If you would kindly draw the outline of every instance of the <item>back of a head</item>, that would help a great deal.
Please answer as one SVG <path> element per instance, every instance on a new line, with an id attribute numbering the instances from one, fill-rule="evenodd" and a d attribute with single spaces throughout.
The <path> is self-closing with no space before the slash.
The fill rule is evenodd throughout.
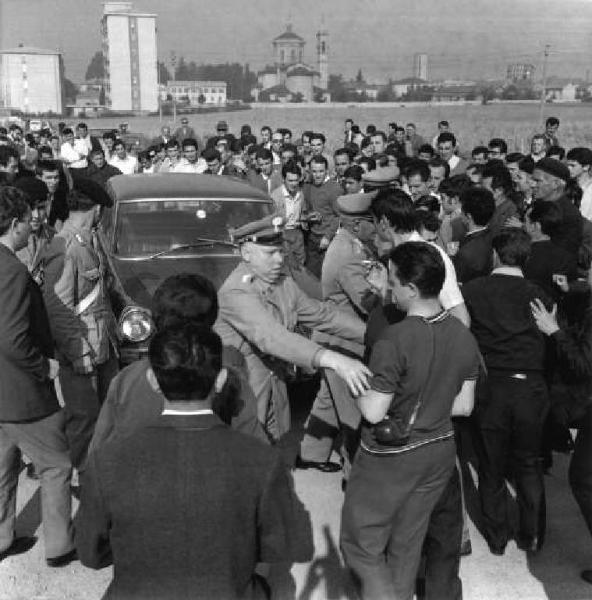
<path id="1" fill-rule="evenodd" d="M 495 201 L 493 195 L 488 189 L 474 187 L 466 189 L 461 193 L 460 198 L 463 213 L 471 216 L 474 222 L 477 226 L 484 227 L 490 222 L 495 210 Z"/>
<path id="2" fill-rule="evenodd" d="M 9 162 L 9 159 L 12 158 L 18 161 L 19 157 L 18 151 L 14 147 L 6 145 L 8 146 L 0 146 L 0 166 L 7 167 Z"/>
<path id="3" fill-rule="evenodd" d="M 199 274 L 181 273 L 169 277 L 162 282 L 155 292 L 152 301 L 152 315 L 157 330 L 175 326 L 185 323 L 190 323 L 212 327 L 218 316 L 218 300 L 216 290 L 212 282 L 208 279 Z"/>
<path id="4" fill-rule="evenodd" d="M 14 183 L 15 186 L 25 193 L 32 209 L 41 203 L 46 202 L 48 194 L 48 189 L 45 183 L 36 177 L 22 177 L 17 179 Z"/>
<path id="5" fill-rule="evenodd" d="M 513 188 L 513 184 L 510 172 L 501 160 L 494 160 L 487 163 L 483 172 L 483 179 L 491 178 L 491 185 L 492 189 L 502 189 L 506 195 L 511 195 Z"/>
<path id="6" fill-rule="evenodd" d="M 527 213 L 528 218 L 531 222 L 540 224 L 542 233 L 551 237 L 559 233 L 564 222 L 562 211 L 556 203 L 539 200 L 535 200 L 531 205 Z"/>
<path id="7" fill-rule="evenodd" d="M 6 234 L 14 220 L 22 221 L 22 220 L 30 210 L 30 206 L 27 197 L 23 191 L 13 186 L 0 186 L 0 237 Z"/>
<path id="8" fill-rule="evenodd" d="M 417 217 L 412 199 L 402 190 L 398 189 L 382 188 L 372 200 L 371 211 L 378 220 L 382 220 L 384 218 L 395 231 L 401 233 L 409 233 L 415 231 L 417 227 Z"/>
<path id="9" fill-rule="evenodd" d="M 168 401 L 205 400 L 210 396 L 222 366 L 222 343 L 218 335 L 209 327 L 188 322 L 188 324 L 165 328 L 154 335 L 149 345 L 149 360 L 161 390 Z"/>
<path id="10" fill-rule="evenodd" d="M 463 191 L 472 187 L 470 178 L 465 174 L 458 174 L 442 181 L 439 188 L 439 192 L 445 194 L 449 197 L 460 197 Z"/>
<path id="11" fill-rule="evenodd" d="M 446 272 L 444 262 L 438 250 L 430 244 L 419 242 L 406 242 L 397 246 L 390 252 L 389 257 L 396 269 L 397 278 L 404 285 L 411 283 L 415 285 L 423 298 L 437 298 L 443 286 Z"/>
<path id="12" fill-rule="evenodd" d="M 530 256 L 531 248 L 531 240 L 527 233 L 521 229 L 513 228 L 509 228 L 504 230 L 494 237 L 492 244 L 501 264 L 505 266 L 524 268 Z"/>

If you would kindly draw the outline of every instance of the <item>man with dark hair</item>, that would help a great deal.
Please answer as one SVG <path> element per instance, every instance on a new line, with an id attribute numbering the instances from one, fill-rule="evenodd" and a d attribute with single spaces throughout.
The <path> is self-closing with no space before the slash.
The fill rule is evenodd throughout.
<path id="1" fill-rule="evenodd" d="M 371 209 L 377 230 L 377 243 L 379 254 L 383 255 L 388 253 L 392 248 L 408 241 L 423 241 L 417 229 L 417 218 L 412 200 L 406 193 L 401 190 L 382 189 L 373 199 Z M 469 319 L 462 295 L 459 289 L 453 265 L 450 259 L 443 250 L 436 245 L 432 244 L 439 251 L 445 266 L 445 280 L 439 295 L 440 302 L 443 308 L 447 310 L 468 326 Z"/>
<path id="2" fill-rule="evenodd" d="M 582 191 L 582 197 L 580 203 L 580 211 L 583 217 L 592 222 L 592 150 L 584 147 L 577 147 L 571 149 L 567 154 L 567 159 L 566 163 L 570 173 L 571 178 L 575 180 Z"/>
<path id="3" fill-rule="evenodd" d="M 352 163 L 352 159 L 351 152 L 346 148 L 342 148 L 335 151 L 334 156 L 334 161 L 335 169 L 333 174 L 333 178 L 338 184 L 343 185 L 344 175 L 345 171 L 349 168 Z"/>
<path id="4" fill-rule="evenodd" d="M 48 320 L 39 288 L 14 253 L 25 247 L 30 233 L 31 210 L 24 193 L 13 186 L 0 187 L 0 276 L 3 284 L 0 288 L 0 368 L 2 375 L 0 379 L 0 561 L 10 556 L 27 552 L 35 543 L 36 537 L 15 537 L 16 511 L 16 499 L 21 453 L 25 453 L 32 461 L 40 480 L 46 558 L 48 566 L 57 567 L 66 565 L 77 557 L 73 542 L 70 488 L 71 464 L 68 458 L 66 440 L 63 433 L 63 418 L 52 381 L 58 373 L 58 363 L 53 358 L 53 347 Z"/>
<path id="5" fill-rule="evenodd" d="M 280 153 L 284 143 L 284 139 L 282 131 L 278 130 L 272 133 L 271 143 L 271 147 L 270 149 L 273 155 L 273 160 L 274 168 L 278 169 L 277 168 L 281 163 Z"/>
<path id="6" fill-rule="evenodd" d="M 293 160 L 282 167 L 283 185 L 277 188 L 270 194 L 274 204 L 275 212 L 283 218 L 285 224 L 284 229 L 284 243 L 287 262 L 292 267 L 303 268 L 306 257 L 302 224 L 302 219 L 304 211 L 304 196 L 300 186 L 302 181 L 302 169 Z"/>
<path id="7" fill-rule="evenodd" d="M 64 168 L 60 162 L 55 160 L 43 160 L 38 162 L 36 172 L 38 177 L 47 187 L 48 192 L 47 203 L 47 214 L 48 224 L 57 230 L 60 229 L 63 223 L 68 218 L 68 209 L 66 197 L 69 187 L 64 170 Z"/>
<path id="8" fill-rule="evenodd" d="M 272 151 L 264 148 L 259 148 L 255 154 L 256 162 L 256 168 L 250 170 L 247 174 L 247 181 L 253 186 L 263 191 L 271 196 L 273 191 L 282 185 L 282 181 L 281 172 L 274 170 L 273 155 Z"/>
<path id="9" fill-rule="evenodd" d="M 207 168 L 203 173 L 210 175 L 215 175 L 219 176 L 227 174 L 224 170 L 228 168 L 223 164 L 221 154 L 216 148 L 210 147 L 202 151 L 202 156 L 203 160 L 207 163 Z"/>
<path id="10" fill-rule="evenodd" d="M 96 570 L 114 564 L 114 576 L 107 594 L 113 597 L 132 598 L 242 598 L 263 592 L 255 572 L 256 563 L 308 560 L 311 552 L 310 522 L 301 518 L 304 514 L 294 494 L 289 475 L 278 452 L 257 440 L 230 429 L 217 413 L 232 412 L 232 396 L 220 407 L 219 395 L 223 390 L 227 374 L 223 365 L 221 340 L 210 328 L 189 324 L 160 330 L 151 340 L 149 354 L 151 371 L 162 396 L 162 413 L 149 425 L 141 427 L 121 438 L 115 437 L 90 454 L 88 467 L 83 477 L 82 493 L 76 528 L 77 545 L 83 564 Z"/>
<path id="11" fill-rule="evenodd" d="M 67 126 L 62 132 L 62 136 L 63 142 L 60 148 L 60 159 L 71 169 L 83 169 L 87 167 L 87 147 L 85 143 L 75 139 L 73 130 Z"/>
<path id="12" fill-rule="evenodd" d="M 404 170 L 407 186 L 412 199 L 415 203 L 420 198 L 429 193 L 428 184 L 430 177 L 430 167 L 418 159 L 413 159 Z"/>
<path id="13" fill-rule="evenodd" d="M 198 143 L 196 139 L 187 136 L 182 142 L 182 147 L 183 157 L 170 170 L 171 172 L 178 173 L 193 173 L 198 174 L 203 173 L 207 170 L 208 166 L 205 159 L 200 159 L 198 151 Z"/>
<path id="14" fill-rule="evenodd" d="M 471 152 L 471 156 L 473 164 L 486 164 L 488 160 L 489 154 L 489 149 L 485 146 L 476 146 Z"/>
<path id="15" fill-rule="evenodd" d="M 531 144 L 531 150 L 528 156 L 536 163 L 546 157 L 546 151 L 547 147 L 546 142 L 547 140 L 544 134 L 536 134 L 532 137 Z"/>
<path id="16" fill-rule="evenodd" d="M 346 194 L 356 194 L 362 192 L 363 188 L 363 181 L 362 179 L 364 172 L 363 168 L 359 165 L 353 165 L 348 167 L 344 173 L 343 184 L 344 190 Z"/>
<path id="17" fill-rule="evenodd" d="M 408 155 L 413 156 L 417 156 L 419 150 L 425 143 L 424 139 L 417 133 L 415 123 L 406 123 L 406 147 Z"/>
<path id="18" fill-rule="evenodd" d="M 509 229 L 493 238 L 494 270 L 490 276 L 477 278 L 464 285 L 462 289 L 471 317 L 471 329 L 478 341 L 488 374 L 476 415 L 484 456 L 479 462 L 479 492 L 484 520 L 485 537 L 493 554 L 502 555 L 511 534 L 507 516 L 507 492 L 505 480 L 507 472 L 513 473 L 519 511 L 518 546 L 530 552 L 537 552 L 543 544 L 545 527 L 545 497 L 543 476 L 539 458 L 544 423 L 549 406 L 544 371 L 545 342 L 530 312 L 530 303 L 536 299 L 546 299 L 543 291 L 524 277 L 523 270 L 529 260 L 531 243 L 527 234 L 520 229 Z"/>
<path id="19" fill-rule="evenodd" d="M 105 400 L 101 408 L 89 449 L 90 453 L 115 436 L 123 436 L 155 423 L 163 409 L 164 398 L 146 357 L 129 365 L 114 377 Z M 152 301 L 152 317 L 157 331 L 189 324 L 212 328 L 218 316 L 218 303 L 216 289 L 210 281 L 201 275 L 185 273 L 171 276 L 162 282 L 155 292 Z M 229 414 L 228 423 L 235 429 L 268 443 L 268 439 L 258 420 L 256 401 L 249 384 L 243 356 L 232 346 L 224 346 L 222 352 L 222 363 L 229 373 L 229 383 L 239 402 L 236 414 Z"/>
<path id="20" fill-rule="evenodd" d="M 523 154 L 519 152 L 514 152 L 506 155 L 506 168 L 509 170 L 512 177 L 512 181 L 515 182 L 515 174 L 519 169 L 519 165 L 520 161 L 524 158 Z"/>
<path id="21" fill-rule="evenodd" d="M 278 441 L 290 428 L 290 410 L 285 383 L 289 364 L 310 368 L 332 368 L 347 384 L 353 394 L 360 393 L 366 384 L 368 370 L 361 362 L 323 347 L 294 331 L 298 324 L 361 343 L 365 326 L 360 319 L 306 296 L 290 276 L 285 275 L 281 218 L 277 216 L 244 225 L 233 232 L 233 237 L 240 246 L 242 261 L 227 278 L 219 291 L 220 313 L 215 327 L 225 343 L 237 348 L 245 357 L 251 386 L 257 398 L 258 417 L 271 439 Z"/>
<path id="22" fill-rule="evenodd" d="M 118 136 L 112 131 L 108 131 L 103 134 L 102 139 L 102 146 L 105 153 L 105 156 L 108 161 L 112 158 L 113 154 L 113 147 L 116 140 Z"/>
<path id="23" fill-rule="evenodd" d="M 75 178 L 75 187 L 67 196 L 69 215 L 61 229 L 46 247 L 41 262 L 45 278 L 43 292 L 56 348 L 56 357 L 60 364 L 60 384 L 65 403 L 66 429 L 72 463 L 79 471 L 84 468 L 87 450 L 98 414 L 110 382 L 118 368 L 113 346 L 116 339 L 116 328 L 109 295 L 107 263 L 94 229 L 99 223 L 103 206 L 111 206 L 112 200 L 103 188 L 93 180 Z"/>
<path id="24" fill-rule="evenodd" d="M 100 147 L 97 149 L 93 149 L 90 153 L 90 163 L 84 173 L 84 176 L 95 181 L 104 187 L 105 187 L 108 180 L 113 176 L 122 174 L 122 171 L 118 168 L 108 163 L 105 159 L 104 151 Z"/>
<path id="25" fill-rule="evenodd" d="M 428 164 L 430 172 L 430 177 L 428 185 L 430 193 L 438 198 L 440 196 L 439 192 L 441 183 L 449 178 L 450 172 L 450 168 L 449 164 L 438 157 L 435 157 L 430 160 Z"/>
<path id="26" fill-rule="evenodd" d="M 327 162 L 327 173 L 333 172 L 334 168 L 333 157 L 328 153 L 325 150 L 326 139 L 324 134 L 318 132 L 314 132 L 310 139 L 311 143 L 311 152 L 312 158 L 319 156 L 324 157 Z"/>
<path id="27" fill-rule="evenodd" d="M 557 136 L 557 133 L 560 123 L 559 119 L 555 117 L 550 117 L 546 119 L 545 128 L 545 133 L 543 134 L 545 141 L 546 147 L 549 148 L 552 146 L 558 146 L 559 144 Z"/>
<path id="28" fill-rule="evenodd" d="M 88 157 L 93 150 L 102 149 L 99 139 L 89 134 L 87 124 L 81 121 L 76 127 L 76 138 L 81 148 L 86 148 L 86 153 Z"/>
<path id="29" fill-rule="evenodd" d="M 321 219 L 310 223 L 310 230 L 306 242 L 307 254 L 306 265 L 313 275 L 320 279 L 324 254 L 337 229 L 339 220 L 336 200 L 342 193 L 342 186 L 328 178 L 328 164 L 324 156 L 317 154 L 312 158 L 310 165 L 312 182 L 305 185 L 303 189 L 305 205 L 308 212 L 318 213 Z"/>
<path id="30" fill-rule="evenodd" d="M 531 239 L 531 253 L 524 270 L 525 277 L 540 286 L 555 303 L 560 300 L 562 291 L 569 291 L 570 282 L 573 283 L 577 278 L 577 263 L 574 256 L 564 249 L 556 245 L 552 240 L 562 227 L 561 209 L 554 203 L 537 200 L 531 204 L 525 215 L 525 223 L 524 227 Z"/>
<path id="31" fill-rule="evenodd" d="M 489 141 L 488 148 L 488 160 L 500 160 L 505 161 L 506 159 L 508 149 L 507 144 L 505 140 L 501 138 L 494 138 Z"/>
<path id="32" fill-rule="evenodd" d="M 435 157 L 436 153 L 434 149 L 430 144 L 424 144 L 418 148 L 417 157 L 425 162 L 429 162 Z"/>
<path id="33" fill-rule="evenodd" d="M 437 139 L 437 147 L 439 155 L 443 160 L 447 161 L 450 167 L 450 176 L 463 173 L 465 171 L 468 164 L 466 160 L 460 157 L 455 153 L 457 149 L 457 144 L 456 137 L 451 133 L 446 131 L 446 132 L 440 134 Z"/>
<path id="34" fill-rule="evenodd" d="M 462 216 L 462 206 L 460 200 L 463 191 L 471 187 L 471 183 L 466 174 L 456 175 L 442 182 L 439 189 L 443 214 L 440 230 L 440 235 L 445 248 L 450 256 L 454 255 L 460 241 L 465 235 L 467 230 L 467 226 Z"/>
<path id="35" fill-rule="evenodd" d="M 495 211 L 495 201 L 492 193 L 485 189 L 476 188 L 463 190 L 460 196 L 463 217 L 467 227 L 467 234 L 460 240 L 459 249 L 453 259 L 458 281 L 463 284 L 477 277 L 489 275 L 493 267 L 492 235 L 488 225 Z"/>
<path id="36" fill-rule="evenodd" d="M 506 225 L 507 221 L 513 217 L 518 217 L 518 210 L 516 204 L 512 199 L 513 185 L 510 173 L 503 163 L 499 162 L 490 161 L 485 167 L 483 174 L 482 184 L 484 188 L 492 193 L 495 203 L 495 211 L 489 222 L 489 228 L 493 236 L 497 235 Z"/>
<path id="37" fill-rule="evenodd" d="M 544 158 L 536 163 L 532 176 L 533 184 L 533 193 L 534 199 L 555 202 L 561 210 L 563 225 L 555 235 L 553 240 L 558 246 L 562 247 L 577 258 L 582 241 L 583 232 L 582 217 L 566 190 L 566 186 L 571 177 L 569 168 L 557 160 L 549 158 Z"/>
<path id="38" fill-rule="evenodd" d="M 18 170 L 19 155 L 17 150 L 11 146 L 0 146 L 0 173 L 5 174 L 7 183 L 11 183 L 16 177 Z"/>
<path id="39" fill-rule="evenodd" d="M 136 157 L 128 153 L 124 140 L 119 139 L 114 142 L 114 154 L 108 163 L 120 170 L 122 174 L 126 174 L 128 175 L 136 173 L 138 170 L 138 162 Z"/>
<path id="40" fill-rule="evenodd" d="M 174 138 L 168 140 L 165 145 L 165 150 L 166 156 L 163 161 L 159 168 L 159 172 L 168 172 L 172 171 L 180 159 L 179 152 L 180 146 L 178 141 Z"/>
<path id="41" fill-rule="evenodd" d="M 381 131 L 375 131 L 370 137 L 372 145 L 373 151 L 373 156 L 376 158 L 384 154 L 386 148 L 387 138 L 385 132 Z"/>
<path id="42" fill-rule="evenodd" d="M 347 118 L 344 123 L 344 145 L 350 144 L 354 141 L 353 138 L 352 126 L 354 125 L 353 119 L 349 118 Z"/>
<path id="43" fill-rule="evenodd" d="M 291 143 L 284 143 L 281 150 L 280 154 L 281 166 L 285 166 L 289 162 L 298 160 L 298 152 L 296 146 Z"/>
<path id="44" fill-rule="evenodd" d="M 433 246 L 424 242 L 407 242 L 397 246 L 389 255 L 389 275 L 394 299 L 399 309 L 408 314 L 402 321 L 384 328 L 371 350 L 369 366 L 373 374 L 369 390 L 356 399 L 363 416 L 361 443 L 346 491 L 342 513 L 341 546 L 346 564 L 352 569 L 361 585 L 361 598 L 412 598 L 423 545 L 432 512 L 454 475 L 455 453 L 451 416 L 468 415 L 472 412 L 479 361 L 477 345 L 468 329 L 442 309 L 439 297 L 445 277 L 445 267 L 440 254 Z M 458 526 L 445 541 L 452 549 L 451 581 L 431 580 L 436 586 L 425 590 L 430 598 L 459 597 L 458 563 L 461 530 Z M 460 496 L 456 495 L 457 507 L 460 513 Z M 454 481 L 458 495 L 458 478 Z"/>

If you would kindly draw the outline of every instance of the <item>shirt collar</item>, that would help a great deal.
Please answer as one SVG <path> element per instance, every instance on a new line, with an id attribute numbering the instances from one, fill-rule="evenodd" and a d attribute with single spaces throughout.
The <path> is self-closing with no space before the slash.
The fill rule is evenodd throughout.
<path id="1" fill-rule="evenodd" d="M 518 267 L 506 266 L 502 266 L 497 268 L 493 269 L 492 274 L 496 274 L 513 276 L 517 277 L 524 278 L 524 275 L 522 269 Z"/>

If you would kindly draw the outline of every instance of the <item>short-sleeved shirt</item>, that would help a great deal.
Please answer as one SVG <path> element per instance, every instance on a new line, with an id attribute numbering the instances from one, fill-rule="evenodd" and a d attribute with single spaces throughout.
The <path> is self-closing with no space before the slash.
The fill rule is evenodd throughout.
<path id="1" fill-rule="evenodd" d="M 363 421 L 361 447 L 372 454 L 394 454 L 412 450 L 423 445 L 452 437 L 451 411 L 454 399 L 460 391 L 464 381 L 478 379 L 480 362 L 478 344 L 471 333 L 458 319 L 444 311 L 429 319 L 416 316 L 408 316 L 400 322 L 387 327 L 371 349 L 369 367 L 373 374 L 370 387 L 377 392 L 393 394 L 393 399 L 389 411 L 400 416 L 403 422 L 407 424 L 421 393 L 421 405 L 407 445 L 400 447 L 391 447 L 380 444 L 373 434 L 373 425 Z"/>

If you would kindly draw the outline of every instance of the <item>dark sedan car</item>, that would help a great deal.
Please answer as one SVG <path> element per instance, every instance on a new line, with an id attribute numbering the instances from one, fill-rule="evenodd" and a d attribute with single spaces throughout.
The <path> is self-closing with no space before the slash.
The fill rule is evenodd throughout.
<path id="1" fill-rule="evenodd" d="M 272 203 L 266 194 L 240 181 L 222 176 L 164 173 L 114 176 L 109 181 L 110 193 L 115 201 L 113 207 L 105 211 L 102 222 L 102 239 L 115 280 L 114 289 L 118 290 L 114 304 L 119 320 L 121 362 L 128 363 L 142 356 L 147 350 L 147 342 L 154 330 L 150 314 L 152 296 L 155 290 L 166 277 L 177 273 L 188 272 L 199 273 L 212 280 L 218 288 L 240 259 L 239 249 L 230 240 L 229 230 L 271 214 Z"/>

